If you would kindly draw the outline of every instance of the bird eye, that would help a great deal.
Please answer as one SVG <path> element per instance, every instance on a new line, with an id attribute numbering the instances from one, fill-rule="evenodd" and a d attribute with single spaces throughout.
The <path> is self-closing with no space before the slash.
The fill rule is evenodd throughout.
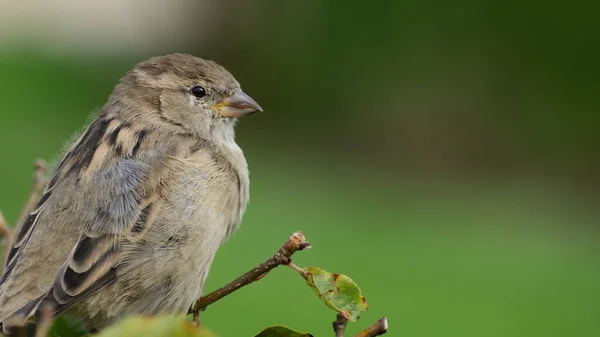
<path id="1" fill-rule="evenodd" d="M 204 87 L 200 86 L 195 86 L 191 89 L 191 93 L 195 96 L 199 98 L 201 98 L 205 96 L 206 95 L 206 91 Z"/>

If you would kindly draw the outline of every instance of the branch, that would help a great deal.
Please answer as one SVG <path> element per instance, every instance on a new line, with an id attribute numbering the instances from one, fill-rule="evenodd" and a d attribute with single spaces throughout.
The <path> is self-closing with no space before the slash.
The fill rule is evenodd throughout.
<path id="1" fill-rule="evenodd" d="M 345 335 L 345 331 L 348 321 L 349 320 L 340 313 L 338 313 L 336 321 L 334 321 L 332 325 L 336 335 L 336 337 L 344 337 Z"/>
<path id="2" fill-rule="evenodd" d="M 28 215 L 32 212 L 46 183 L 45 175 L 47 168 L 47 166 L 45 162 L 41 160 L 36 160 L 34 167 L 34 184 L 30 193 L 28 200 L 21 213 L 19 221 L 16 223 L 19 225 L 23 223 Z M 3 271 L 3 267 L 5 263 L 4 259 L 6 259 L 11 248 L 15 230 L 9 227 L 1 211 L 0 212 L 0 238 L 3 242 L 4 248 L 2 264 L 0 267 L 0 275 Z"/>
<path id="3" fill-rule="evenodd" d="M 374 324 L 362 331 L 353 337 L 373 337 L 385 334 L 387 331 L 388 327 L 387 318 L 384 316 L 374 323 Z"/>
<path id="4" fill-rule="evenodd" d="M 44 189 L 46 184 L 46 180 L 45 176 L 47 169 L 47 164 L 42 160 L 35 160 L 34 169 L 34 184 L 31 191 L 27 202 L 22 210 L 20 217 L 17 223 L 20 226 L 34 209 Z"/>
<path id="5" fill-rule="evenodd" d="M 37 320 L 37 329 L 35 337 L 47 337 L 53 322 L 53 314 L 54 310 L 53 306 L 48 303 L 42 303 L 38 310 L 39 310 L 36 320 Z"/>
<path id="6" fill-rule="evenodd" d="M 9 235 L 11 231 L 9 228 L 4 216 L 2 212 L 0 210 L 0 238 L 4 239 L 7 235 Z"/>
<path id="7" fill-rule="evenodd" d="M 3 242 L 4 250 L 2 255 L 3 257 L 1 261 L 0 270 L 0 274 L 2 274 L 5 263 L 5 259 L 7 258 L 13 239 L 13 231 L 8 225 L 2 212 L 0 210 L 0 238 Z"/>
<path id="8" fill-rule="evenodd" d="M 262 278 L 272 269 L 280 265 L 288 265 L 291 261 L 291 256 L 297 251 L 303 250 L 311 247 L 309 242 L 307 242 L 305 237 L 301 232 L 297 232 L 292 235 L 278 251 L 278 252 L 261 264 L 257 266 L 223 287 L 205 296 L 202 296 L 196 303 L 194 309 L 189 312 L 193 314 L 195 324 L 198 324 L 198 317 L 199 311 L 203 311 L 207 306 L 217 301 L 239 289 Z"/>

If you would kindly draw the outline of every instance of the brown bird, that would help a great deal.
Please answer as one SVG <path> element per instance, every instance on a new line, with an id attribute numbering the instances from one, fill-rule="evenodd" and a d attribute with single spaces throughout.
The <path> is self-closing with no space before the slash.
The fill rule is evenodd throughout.
<path id="1" fill-rule="evenodd" d="M 71 146 L 57 165 L 35 209 L 21 226 L 7 261 L 6 270 L 0 282 L 0 319 L 5 328 L 35 314 L 42 303 L 50 304 L 55 316 L 64 312 L 80 318 L 91 328 L 100 329 L 129 314 L 152 315 L 186 313 L 199 297 L 217 249 L 240 225 L 249 197 L 249 177 L 245 157 L 234 139 L 234 128 L 237 118 L 262 110 L 258 104 L 241 90 L 239 84 L 229 72 L 214 62 L 182 53 L 153 58 L 139 64 L 122 78 L 95 119 L 79 139 Z"/>

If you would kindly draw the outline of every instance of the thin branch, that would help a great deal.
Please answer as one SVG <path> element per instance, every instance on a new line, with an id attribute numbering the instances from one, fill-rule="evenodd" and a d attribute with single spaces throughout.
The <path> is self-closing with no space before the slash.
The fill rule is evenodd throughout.
<path id="1" fill-rule="evenodd" d="M 36 160 L 34 167 L 34 183 L 27 202 L 22 210 L 19 221 L 17 222 L 17 226 L 23 223 L 28 215 L 32 212 L 40 195 L 44 188 L 46 183 L 45 175 L 47 168 L 47 166 L 45 162 L 41 160 Z M 0 239 L 2 239 L 4 248 L 3 255 L 2 264 L 0 267 L 0 274 L 3 273 L 3 268 L 4 266 L 14 238 L 15 229 L 11 228 L 7 223 L 1 211 L 0 212 Z"/>
<path id="2" fill-rule="evenodd" d="M 51 327 L 53 320 L 53 315 L 54 309 L 51 304 L 46 303 L 42 303 L 39 309 L 37 320 L 37 325 L 38 325 L 35 337 L 44 337 L 48 336 L 48 333 Z"/>
<path id="3" fill-rule="evenodd" d="M 336 321 L 334 321 L 332 325 L 336 335 L 336 337 L 344 337 L 345 335 L 345 331 L 348 321 L 349 320 L 340 313 L 339 314 L 338 312 Z"/>
<path id="4" fill-rule="evenodd" d="M 195 324 L 198 324 L 198 315 L 199 311 L 203 311 L 207 306 L 217 301 L 239 289 L 262 278 L 272 269 L 280 265 L 288 265 L 291 261 L 291 256 L 297 251 L 303 250 L 311 247 L 309 242 L 307 242 L 305 237 L 301 232 L 297 232 L 292 235 L 278 251 L 278 252 L 261 264 L 257 266 L 223 287 L 205 296 L 202 296 L 196 303 L 194 309 L 189 312 L 193 314 Z"/>
<path id="5" fill-rule="evenodd" d="M 31 191 L 27 202 L 21 212 L 20 218 L 17 223 L 17 226 L 20 226 L 34 209 L 45 187 L 46 183 L 46 178 L 47 164 L 42 160 L 39 159 L 35 161 L 34 168 L 34 184 Z"/>
<path id="6" fill-rule="evenodd" d="M 0 238 L 4 238 L 8 235 L 9 235 L 11 231 L 9 227 L 1 210 L 0 211 Z"/>
<path id="7" fill-rule="evenodd" d="M 355 337 L 373 337 L 385 334 L 387 332 L 388 326 L 387 318 L 384 316 L 377 321 L 372 325 L 354 336 Z"/>
<path id="8" fill-rule="evenodd" d="M 3 270 L 5 263 L 5 259 L 7 258 L 13 239 L 13 232 L 7 223 L 4 216 L 0 210 L 0 239 L 2 240 L 4 248 L 0 268 L 0 274 L 2 274 L 4 270 Z"/>
<path id="9" fill-rule="evenodd" d="M 297 272 L 306 280 L 308 280 L 308 277 L 309 273 L 305 271 L 304 270 L 293 263 L 291 262 L 290 262 L 286 265 L 289 267 L 293 269 Z"/>

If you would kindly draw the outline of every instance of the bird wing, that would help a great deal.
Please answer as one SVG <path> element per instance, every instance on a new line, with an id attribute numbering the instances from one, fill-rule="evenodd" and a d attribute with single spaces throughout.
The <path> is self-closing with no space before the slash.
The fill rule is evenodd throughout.
<path id="1" fill-rule="evenodd" d="M 58 165 L 36 207 L 21 227 L 8 257 L 5 273 L 0 282 L 0 322 L 16 313 L 26 317 L 34 313 L 42 300 L 52 303 L 57 314 L 115 280 L 115 263 L 120 257 L 122 240 L 133 240 L 143 234 L 151 224 L 160 206 L 160 184 L 167 168 L 161 165 L 171 156 L 176 155 L 182 145 L 175 142 L 157 149 L 152 147 L 156 142 L 148 130 L 135 130 L 127 124 L 114 119 L 99 118 L 90 125 L 87 130 L 67 153 Z"/>

